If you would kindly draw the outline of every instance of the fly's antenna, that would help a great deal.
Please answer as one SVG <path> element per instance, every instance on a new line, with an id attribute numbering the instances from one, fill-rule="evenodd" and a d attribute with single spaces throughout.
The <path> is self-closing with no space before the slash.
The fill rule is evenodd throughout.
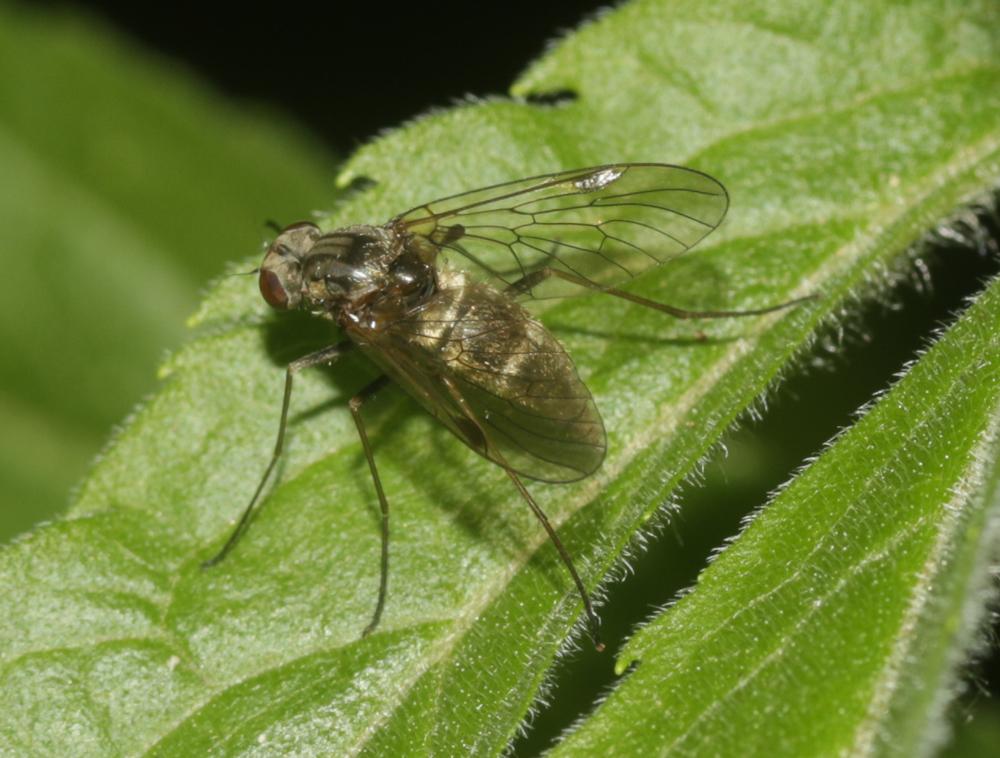
<path id="1" fill-rule="evenodd" d="M 225 278 L 228 278 L 240 276 L 246 276 L 255 275 L 260 272 L 260 268 L 258 266 L 252 270 L 243 272 L 237 272 L 231 273 L 226 275 Z"/>

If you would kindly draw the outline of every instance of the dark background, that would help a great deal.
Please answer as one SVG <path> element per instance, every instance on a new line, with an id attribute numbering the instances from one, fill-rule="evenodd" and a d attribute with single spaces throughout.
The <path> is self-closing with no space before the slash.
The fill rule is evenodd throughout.
<path id="1" fill-rule="evenodd" d="M 599 2 L 518 3 L 436 3 L 398 9 L 379 3 L 328 4 L 323 11 L 287 2 L 264 10 L 244 6 L 225 20 L 204 9 L 96 0 L 76 3 L 35 2 L 31 5 L 69 6 L 88 10 L 140 44 L 190 69 L 228 97 L 286 112 L 312 131 L 342 158 L 384 129 L 467 96 L 504 96 L 516 76 L 553 41 L 608 4 Z M 614 598 L 602 612 L 610 651 L 601 656 L 586 650 L 562 664 L 555 689 L 546 700 L 555 705 L 538 718 L 530 736 L 516 745 L 520 754 L 534 754 L 585 710 L 612 681 L 614 655 L 625 634 L 694 580 L 710 552 L 739 529 L 740 519 L 851 419 L 855 410 L 888 384 L 929 338 L 996 269 L 996 215 L 984 212 L 985 245 L 941 244 L 931 260 L 932 285 L 927 289 L 904 285 L 893 308 L 872 304 L 859 322 L 858 334 L 840 347 L 825 369 L 789 381 L 771 404 L 765 421 L 735 436 L 731 449 L 745 443 L 766 447 L 771 464 L 752 479 L 728 474 L 724 462 L 709 466 L 706 486 L 686 492 L 680 523 L 652 541 L 651 549 L 636 563 L 637 575 L 614 589 Z M 974 691 L 1000 683 L 1000 665 L 995 657 L 973 668 Z M 956 710 L 959 722 L 974 710 L 982 695 L 965 696 Z"/>
<path id="2" fill-rule="evenodd" d="M 519 73 L 545 50 L 548 43 L 610 3 L 591 0 L 486 3 L 470 2 L 419 3 L 410 6 L 373 2 L 311 4 L 282 1 L 265 8 L 242 5 L 231 15 L 175 5 L 94 0 L 74 3 L 44 1 L 31 4 L 86 8 L 146 46 L 184 63 L 229 95 L 275 104 L 297 117 L 342 156 L 374 136 L 381 129 L 396 126 L 434 106 L 446 106 L 467 95 L 504 95 Z"/>

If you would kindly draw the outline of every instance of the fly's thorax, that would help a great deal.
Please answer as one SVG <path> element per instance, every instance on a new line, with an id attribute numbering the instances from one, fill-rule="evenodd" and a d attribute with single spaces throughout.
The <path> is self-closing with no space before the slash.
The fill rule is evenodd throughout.
<path id="1" fill-rule="evenodd" d="M 269 248 L 260 269 L 260 287 L 265 300 L 273 307 L 284 310 L 299 308 L 316 313 L 330 314 L 339 319 L 355 321 L 370 310 L 408 310 L 435 289 L 434 266 L 425 262 L 415 251 L 411 251 L 394 231 L 386 227 L 358 225 L 323 233 L 313 224 L 302 223 L 292 225 L 281 232 Z"/>

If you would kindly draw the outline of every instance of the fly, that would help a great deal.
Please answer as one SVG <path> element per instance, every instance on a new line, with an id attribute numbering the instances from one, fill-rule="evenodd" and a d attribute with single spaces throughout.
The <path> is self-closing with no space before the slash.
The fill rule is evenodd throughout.
<path id="1" fill-rule="evenodd" d="M 306 310 L 339 326 L 346 339 L 288 364 L 275 450 L 249 503 L 225 545 L 205 566 L 215 565 L 227 555 L 243 533 L 282 452 L 294 376 L 307 367 L 331 363 L 353 348 L 361 349 L 382 372 L 347 403 L 362 443 L 381 511 L 381 571 L 376 607 L 362 636 L 372 633 L 381 619 L 387 595 L 389 552 L 389 504 L 381 483 L 361 413 L 362 405 L 390 380 L 401 386 L 459 439 L 505 472 L 556 548 L 579 593 L 595 645 L 602 650 L 597 615 L 568 551 L 521 479 L 566 484 L 595 472 L 605 458 L 606 438 L 602 419 L 591 395 L 559 341 L 528 311 L 533 302 L 598 291 L 680 318 L 715 318 L 759 315 L 790 306 L 800 300 L 746 311 L 693 311 L 659 303 L 617 288 L 637 275 L 688 251 L 720 224 L 728 208 L 728 195 L 720 182 L 696 170 L 664 164 L 620 163 L 533 177 L 444 198 L 414 208 L 379 226 L 357 225 L 326 232 L 306 221 L 284 227 L 267 250 L 258 272 L 261 296 L 276 310 Z"/>

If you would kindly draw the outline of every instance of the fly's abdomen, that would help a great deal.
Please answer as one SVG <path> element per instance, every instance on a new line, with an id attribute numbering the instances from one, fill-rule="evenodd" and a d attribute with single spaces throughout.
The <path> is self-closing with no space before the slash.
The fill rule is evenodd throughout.
<path id="1" fill-rule="evenodd" d="M 393 365 L 388 371 L 467 444 L 481 454 L 528 477 L 555 482 L 576 480 L 594 471 L 604 458 L 606 433 L 590 393 L 579 378 L 572 361 L 553 335 L 518 305 L 492 288 L 455 278 L 418 312 L 391 325 L 386 336 L 391 338 Z"/>

